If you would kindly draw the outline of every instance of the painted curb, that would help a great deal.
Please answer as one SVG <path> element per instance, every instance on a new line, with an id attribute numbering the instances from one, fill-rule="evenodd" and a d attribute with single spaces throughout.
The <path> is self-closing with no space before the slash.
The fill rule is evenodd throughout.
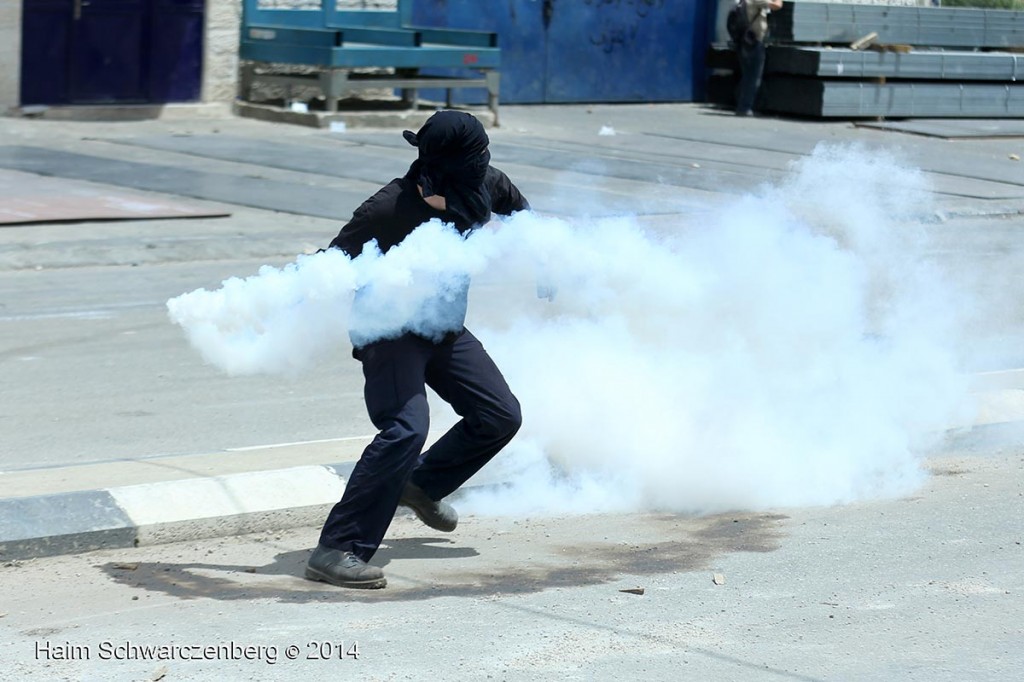
<path id="1" fill-rule="evenodd" d="M 269 530 L 277 530 L 322 522 L 328 511 L 340 498 L 355 462 L 331 465 L 310 466 L 200 478 L 19 498 L 0 499 L 0 562 L 83 552 L 106 548 L 122 548 Z"/>

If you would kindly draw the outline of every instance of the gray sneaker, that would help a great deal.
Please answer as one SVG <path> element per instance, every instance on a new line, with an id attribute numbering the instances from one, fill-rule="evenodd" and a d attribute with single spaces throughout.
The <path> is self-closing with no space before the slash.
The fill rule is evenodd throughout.
<path id="1" fill-rule="evenodd" d="M 410 508 L 422 522 L 431 528 L 444 532 L 451 532 L 456 529 L 458 521 L 458 513 L 453 507 L 445 502 L 432 500 L 424 491 L 410 481 L 405 487 L 398 505 Z"/>
<path id="2" fill-rule="evenodd" d="M 304 575 L 307 579 L 325 582 L 342 587 L 361 589 L 383 589 L 387 583 L 380 568 L 369 565 L 351 552 L 345 552 L 318 545 L 308 560 Z"/>

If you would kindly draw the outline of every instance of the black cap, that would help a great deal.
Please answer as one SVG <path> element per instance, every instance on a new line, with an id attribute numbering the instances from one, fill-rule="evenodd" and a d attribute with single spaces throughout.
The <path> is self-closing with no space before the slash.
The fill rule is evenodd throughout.
<path id="1" fill-rule="evenodd" d="M 451 110 L 443 110 L 433 113 L 416 133 L 407 129 L 402 133 L 405 140 L 411 145 L 419 149 L 421 157 L 435 157 L 439 155 L 454 156 L 474 156 L 487 148 L 489 140 L 483 126 L 477 118 L 467 112 Z"/>

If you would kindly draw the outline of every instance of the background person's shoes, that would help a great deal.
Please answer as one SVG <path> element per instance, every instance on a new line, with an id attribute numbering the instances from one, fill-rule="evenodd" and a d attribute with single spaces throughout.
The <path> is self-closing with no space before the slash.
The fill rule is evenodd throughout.
<path id="1" fill-rule="evenodd" d="M 325 582 L 342 587 L 361 589 L 383 589 L 387 583 L 380 568 L 371 566 L 350 552 L 344 552 L 318 545 L 308 560 L 304 575 L 307 579 Z"/>
<path id="2" fill-rule="evenodd" d="M 398 505 L 410 508 L 422 522 L 431 528 L 444 532 L 453 532 L 457 526 L 458 515 L 455 509 L 445 502 L 432 500 L 424 491 L 410 481 L 405 487 Z"/>

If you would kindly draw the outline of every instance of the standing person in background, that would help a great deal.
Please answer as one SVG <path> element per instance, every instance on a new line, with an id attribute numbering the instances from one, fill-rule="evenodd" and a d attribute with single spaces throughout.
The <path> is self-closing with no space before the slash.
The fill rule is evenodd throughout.
<path id="1" fill-rule="evenodd" d="M 380 431 L 356 463 L 341 499 L 328 514 L 318 544 L 307 563 L 305 577 L 343 587 L 368 589 L 385 588 L 386 581 L 380 568 L 367 564 L 378 548 L 398 506 L 408 506 L 424 524 L 447 533 L 457 528 L 458 512 L 442 499 L 456 490 L 510 441 L 521 424 L 520 405 L 479 340 L 464 327 L 469 281 L 456 292 L 437 293 L 433 314 L 440 326 L 429 336 L 412 325 L 381 339 L 351 332 L 355 358 L 362 363 L 365 380 L 364 396 L 371 421 Z M 355 210 L 352 218 L 330 244 L 355 259 L 371 241 L 384 253 L 401 242 L 415 229 L 435 218 L 452 225 L 463 235 L 488 222 L 493 214 L 507 215 L 530 208 L 526 199 L 504 173 L 489 165 L 488 137 L 478 119 L 465 112 L 441 111 L 433 115 L 418 132 L 404 131 L 404 138 L 419 151 L 405 176 L 393 180 Z M 426 451 L 421 453 L 427 436 L 429 420 L 426 386 L 430 387 L 463 418 Z M 358 291 L 353 316 L 361 302 Z"/>
<path id="2" fill-rule="evenodd" d="M 780 10 L 783 5 L 782 0 L 741 0 L 745 5 L 748 27 L 741 39 L 737 41 L 737 49 L 740 71 L 740 79 L 737 96 L 736 116 L 750 116 L 761 84 L 766 55 L 765 41 L 768 33 L 767 16 L 771 10 Z"/>

